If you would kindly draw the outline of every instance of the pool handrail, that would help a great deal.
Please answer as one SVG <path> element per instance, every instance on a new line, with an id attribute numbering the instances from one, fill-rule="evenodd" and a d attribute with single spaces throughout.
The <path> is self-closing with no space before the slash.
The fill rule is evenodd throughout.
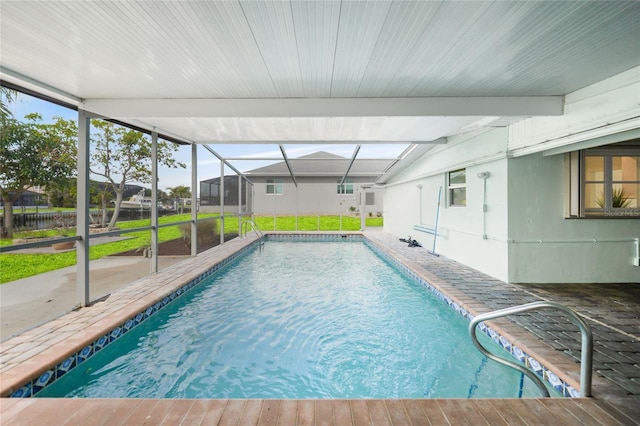
<path id="1" fill-rule="evenodd" d="M 264 235 L 264 234 L 255 223 L 253 219 L 248 219 L 250 220 L 247 220 L 242 223 L 244 237 L 247 233 L 247 225 L 251 225 L 251 227 L 254 231 L 258 237 L 261 243 L 263 243 Z"/>
<path id="2" fill-rule="evenodd" d="M 591 330 L 588 324 L 574 311 L 558 303 L 547 301 L 538 301 L 481 314 L 474 317 L 469 326 L 469 331 L 472 341 L 479 351 L 489 358 L 495 361 L 513 368 L 521 372 L 526 375 L 538 386 L 544 397 L 550 397 L 549 392 L 540 378 L 530 370 L 521 365 L 493 354 L 488 351 L 478 340 L 475 331 L 478 324 L 484 321 L 514 314 L 521 313 L 541 308 L 554 308 L 562 311 L 569 316 L 573 323 L 577 325 L 581 332 L 581 358 L 580 391 L 582 397 L 591 397 L 593 346 L 593 339 Z"/>

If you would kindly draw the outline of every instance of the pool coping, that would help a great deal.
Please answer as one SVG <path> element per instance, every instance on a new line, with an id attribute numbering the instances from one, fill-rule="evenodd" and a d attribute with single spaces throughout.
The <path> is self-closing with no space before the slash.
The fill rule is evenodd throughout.
<path id="1" fill-rule="evenodd" d="M 579 378 L 580 374 L 579 365 L 568 357 L 559 353 L 531 333 L 507 318 L 503 318 L 480 323 L 477 328 L 506 352 L 495 354 L 513 361 L 518 362 L 533 371 L 545 382 L 565 397 L 578 398 L 582 396 L 579 391 L 580 387 Z M 372 237 L 373 235 L 368 235 L 368 241 L 381 251 L 384 256 L 398 267 L 403 270 L 457 313 L 469 322 L 477 315 L 493 311 L 482 302 L 468 295 L 443 279 L 422 268 L 420 264 L 405 257 L 396 251 L 392 253 L 390 247 Z"/>
<path id="2" fill-rule="evenodd" d="M 177 297 L 191 289 L 205 278 L 242 254 L 257 243 L 257 236 L 248 236 L 244 238 L 238 238 L 169 267 L 154 275 L 147 276 L 111 294 L 104 299 L 86 307 L 71 312 L 0 343 L 0 397 L 30 397 L 96 352 L 133 328 Z M 365 240 L 382 255 L 398 266 L 432 292 L 458 313 L 470 321 L 473 316 L 488 310 L 481 302 L 467 296 L 450 285 L 370 236 L 360 232 L 265 232 L 268 238 L 330 240 L 338 238 L 356 238 Z M 522 328 L 508 320 L 490 321 L 481 330 L 499 344 L 505 341 L 527 355 L 523 361 L 528 365 L 533 364 L 529 358 L 543 367 L 539 375 L 548 380 L 551 373 L 561 380 L 561 392 L 566 396 L 578 396 L 579 385 L 575 377 L 580 376 L 573 361 L 557 353 L 545 351 L 544 344 Z"/>

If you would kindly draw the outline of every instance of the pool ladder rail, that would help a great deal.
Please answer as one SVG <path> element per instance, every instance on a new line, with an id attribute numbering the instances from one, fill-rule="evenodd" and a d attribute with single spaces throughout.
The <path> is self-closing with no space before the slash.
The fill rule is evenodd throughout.
<path id="1" fill-rule="evenodd" d="M 255 223 L 253 220 L 247 220 L 242 223 L 243 233 L 244 236 L 246 236 L 248 231 L 247 229 L 249 225 L 250 225 L 252 229 L 256 234 L 258 237 L 260 245 L 264 245 L 264 234 Z"/>
<path id="2" fill-rule="evenodd" d="M 504 365 L 511 367 L 526 375 L 534 382 L 541 392 L 544 397 L 550 397 L 549 392 L 545 385 L 538 375 L 522 365 L 490 353 L 478 340 L 475 331 L 478 324 L 484 321 L 506 316 L 525 312 L 542 308 L 552 308 L 560 310 L 567 314 L 570 318 L 579 328 L 581 332 L 581 358 L 580 391 L 582 397 L 591 397 L 593 347 L 593 339 L 591 330 L 588 324 L 574 311 L 558 303 L 547 301 L 539 301 L 485 313 L 474 317 L 469 326 L 469 333 L 474 344 L 486 357 Z"/>

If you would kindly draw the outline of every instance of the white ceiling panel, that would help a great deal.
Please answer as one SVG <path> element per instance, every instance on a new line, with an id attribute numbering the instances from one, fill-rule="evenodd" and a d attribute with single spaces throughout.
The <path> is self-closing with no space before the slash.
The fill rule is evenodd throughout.
<path id="1" fill-rule="evenodd" d="M 336 1 L 298 1 L 290 3 L 296 36 L 298 57 L 300 62 L 301 74 L 304 90 L 303 97 L 329 97 L 331 92 L 332 75 L 334 67 L 335 51 L 337 40 L 337 33 L 340 16 L 341 3 Z"/>
<path id="2" fill-rule="evenodd" d="M 277 97 L 302 97 L 304 92 L 302 81 L 302 76 L 291 9 L 287 3 L 279 2 L 243 2 L 241 5 L 264 64 L 271 78 Z"/>
<path id="3" fill-rule="evenodd" d="M 466 114 L 477 122 L 507 123 L 527 113 L 519 110 L 486 120 L 481 117 L 498 115 L 481 107 L 488 98 L 561 96 L 640 65 L 640 7 L 637 1 L 316 1 L 279 0 L 267 1 L 141 1 L 29 1 L 1 0 L 0 5 L 0 76 L 1 80 L 82 107 L 96 100 L 165 102 L 175 100 L 257 100 L 274 103 L 282 99 L 302 99 L 321 105 L 324 99 L 348 100 L 361 98 L 388 99 L 475 98 Z M 199 115 L 179 111 L 170 116 L 130 115 L 125 120 L 145 128 L 153 127 L 186 141 L 217 140 L 224 136 L 237 139 L 267 137 L 285 140 L 336 140 L 348 136 L 360 141 L 364 134 L 372 142 L 422 134 L 421 141 L 429 140 L 438 128 L 441 136 L 450 132 L 449 123 L 459 121 L 444 118 L 442 127 L 411 120 L 414 129 L 390 129 L 391 124 L 403 122 L 397 113 L 392 119 L 351 111 L 345 114 L 345 106 L 336 109 L 350 117 L 361 117 L 361 123 L 328 112 L 311 120 L 300 118 L 314 109 L 309 107 L 265 120 L 254 120 L 248 113 Z M 341 117 L 352 124 L 341 128 Z M 262 132 L 255 123 L 266 126 Z"/>
<path id="4" fill-rule="evenodd" d="M 370 65 L 373 52 L 380 39 L 382 29 L 392 2 L 388 1 L 370 2 L 355 1 L 343 3 L 341 13 L 339 32 L 335 54 L 335 60 L 331 90 L 331 97 L 349 97 L 354 96 L 359 92 L 360 83 L 363 79 L 367 69 Z"/>

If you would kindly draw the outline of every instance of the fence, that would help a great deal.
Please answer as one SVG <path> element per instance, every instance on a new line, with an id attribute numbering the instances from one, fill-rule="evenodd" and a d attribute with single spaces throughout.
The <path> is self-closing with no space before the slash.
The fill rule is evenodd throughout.
<path id="1" fill-rule="evenodd" d="M 76 211 L 48 211 L 46 212 L 28 212 L 18 213 L 14 212 L 14 230 L 17 231 L 26 230 L 45 229 L 55 227 L 60 227 L 60 225 L 71 227 L 75 227 L 76 223 Z M 93 217 L 99 217 L 102 211 L 96 210 L 92 210 L 89 214 Z M 0 228 L 5 228 L 4 215 L 0 215 Z"/>

